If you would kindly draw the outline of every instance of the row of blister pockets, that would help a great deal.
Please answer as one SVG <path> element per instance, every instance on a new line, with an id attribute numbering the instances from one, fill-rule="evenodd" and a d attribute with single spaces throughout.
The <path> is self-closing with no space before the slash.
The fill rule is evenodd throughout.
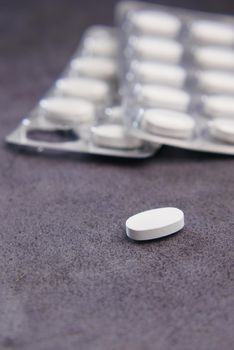
<path id="1" fill-rule="evenodd" d="M 154 5 L 143 3 L 130 2 L 127 7 L 120 3 L 117 13 L 118 24 L 121 30 L 122 62 L 124 68 L 122 76 L 124 107 L 124 113 L 127 124 L 134 134 L 143 139 L 188 148 L 209 151 L 234 154 L 234 100 L 234 22 L 231 17 L 205 14 Z"/>
<path id="2" fill-rule="evenodd" d="M 30 132 L 35 126 L 46 131 L 55 129 L 58 130 L 72 130 L 81 141 L 75 144 L 72 148 L 73 151 L 106 155 L 129 157 L 147 157 L 155 152 L 155 147 L 127 133 L 123 124 L 122 109 L 118 92 L 118 66 L 117 62 L 118 42 L 115 29 L 103 26 L 94 26 L 85 31 L 79 46 L 60 78 L 56 80 L 54 84 L 47 94 L 40 100 L 38 104 L 30 114 L 27 120 L 23 121 L 20 127 L 23 128 L 26 124 Z M 16 144 L 22 142 L 22 136 L 18 139 L 10 136 L 7 140 Z M 39 146 L 39 140 L 37 144 L 29 143 L 30 146 Z M 39 149 L 46 148 L 42 141 Z M 60 144 L 58 148 L 60 151 L 64 146 Z M 70 149 L 65 145 L 64 149 Z M 55 144 L 52 149 L 56 149 Z"/>

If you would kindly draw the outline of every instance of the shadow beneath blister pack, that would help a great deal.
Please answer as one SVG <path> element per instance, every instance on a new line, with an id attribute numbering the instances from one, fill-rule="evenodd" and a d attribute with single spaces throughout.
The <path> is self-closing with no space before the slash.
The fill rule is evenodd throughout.
<path id="1" fill-rule="evenodd" d="M 205 152 L 190 150 L 168 146 L 163 146 L 156 156 L 160 162 L 168 162 L 169 159 L 172 162 L 176 162 L 176 163 L 180 162 L 184 163 L 185 162 L 203 162 L 229 160 L 233 160 L 233 156 L 232 155 L 228 155 L 215 153 Z"/>
<path id="2" fill-rule="evenodd" d="M 9 152 L 13 150 L 22 156 L 28 158 L 43 157 L 48 159 L 52 162 L 56 162 L 59 160 L 64 162 L 89 163 L 101 165 L 103 164 L 115 166 L 136 167 L 149 164 L 158 163 L 162 164 L 170 162 L 171 163 L 179 163 L 208 162 L 233 160 L 233 156 L 228 155 L 216 154 L 205 152 L 199 152 L 168 146 L 163 146 L 148 158 L 130 158 L 102 155 L 79 153 L 74 153 L 58 151 L 46 151 L 41 152 L 34 149 L 27 148 L 10 145 L 5 144 L 5 148 L 9 150 Z M 67 141 L 73 139 L 75 135 L 69 134 L 58 134 L 52 142 L 58 142 L 57 137 L 62 138 Z M 37 132 L 35 135 L 30 135 L 37 139 Z"/>

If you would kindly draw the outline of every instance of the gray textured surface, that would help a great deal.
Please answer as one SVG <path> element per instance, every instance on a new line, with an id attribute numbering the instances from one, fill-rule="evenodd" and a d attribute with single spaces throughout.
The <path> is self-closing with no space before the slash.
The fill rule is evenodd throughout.
<path id="1" fill-rule="evenodd" d="M 13 152 L 2 145 L 0 151 L 1 170 L 0 177 L 0 265 L 1 277 L 0 300 L 0 349 L 45 350 L 105 350 L 146 350 L 228 350 L 234 348 L 233 322 L 234 318 L 234 261 L 233 257 L 234 205 L 234 159 L 165 148 L 152 160 L 141 162 L 127 162 L 87 157 L 49 157 Z M 74 50 L 83 29 L 93 23 L 110 23 L 111 1 L 96 3 L 90 1 L 0 1 L 1 50 L 0 69 L 1 82 L 0 86 L 1 118 L 0 136 L 2 141 L 49 86 Z M 185 212 L 186 228 L 180 233 L 158 241 L 139 244 L 131 242 L 125 237 L 124 224 L 127 217 L 139 211 L 161 206 L 177 206 Z M 203 9 L 234 10 L 230 2 L 203 2 Z"/>

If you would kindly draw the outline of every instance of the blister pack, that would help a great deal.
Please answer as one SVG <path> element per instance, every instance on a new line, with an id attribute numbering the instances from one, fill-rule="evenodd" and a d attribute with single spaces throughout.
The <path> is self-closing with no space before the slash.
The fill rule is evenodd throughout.
<path id="1" fill-rule="evenodd" d="M 120 29 L 120 51 L 122 55 L 122 69 L 121 76 L 122 82 L 123 108 L 126 124 L 132 135 L 144 140 L 195 150 L 234 155 L 234 19 L 230 16 L 215 15 L 139 2 L 125 2 L 119 4 L 116 11 L 118 25 Z"/>
<path id="2" fill-rule="evenodd" d="M 123 124 L 122 109 L 118 92 L 118 66 L 117 62 L 118 42 L 115 29 L 103 26 L 93 26 L 86 31 L 77 50 L 62 74 L 52 87 L 23 121 L 16 130 L 11 133 L 6 139 L 7 143 L 15 146 L 32 149 L 39 152 L 50 151 L 82 153 L 134 158 L 145 158 L 151 156 L 159 146 L 154 146 L 133 136 L 128 134 Z"/>

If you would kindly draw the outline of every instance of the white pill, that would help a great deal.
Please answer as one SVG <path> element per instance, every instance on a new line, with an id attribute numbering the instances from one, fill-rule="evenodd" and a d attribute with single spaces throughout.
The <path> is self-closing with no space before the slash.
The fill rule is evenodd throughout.
<path id="1" fill-rule="evenodd" d="M 123 110 L 122 106 L 112 106 L 114 107 L 110 107 L 106 108 L 105 113 L 109 120 L 114 123 L 122 122 L 123 118 Z"/>
<path id="2" fill-rule="evenodd" d="M 129 238 L 140 241 L 154 239 L 170 235 L 179 231 L 184 227 L 184 214 L 180 209 L 171 207 L 167 207 L 163 208 L 160 208 L 148 210 L 137 214 L 130 217 L 126 222 L 126 233 Z"/>
<path id="3" fill-rule="evenodd" d="M 175 37 L 179 33 L 181 26 L 181 22 L 177 17 L 165 12 L 144 10 L 134 12 L 130 16 L 130 20 L 136 29 L 144 33 L 164 36 L 169 37 Z"/>
<path id="4" fill-rule="evenodd" d="M 180 110 L 178 111 L 183 111 L 187 110 L 190 102 L 190 97 L 188 93 L 183 90 L 173 88 L 159 85 L 142 85 L 138 92 L 138 96 L 141 102 L 146 105 L 153 107 L 159 107 Z"/>
<path id="5" fill-rule="evenodd" d="M 133 73 L 134 73 L 139 81 L 145 83 L 159 83 L 181 88 L 184 84 L 186 79 L 186 70 L 179 66 L 160 63 L 155 63 L 140 61 L 142 62 L 134 62 L 132 66 Z"/>
<path id="6" fill-rule="evenodd" d="M 42 110 L 44 110 L 46 118 L 50 120 L 63 124 L 70 125 L 77 124 L 94 120 L 95 114 L 95 109 L 94 104 L 86 100 L 70 98 L 58 97 L 50 97 L 40 101 L 40 106 Z"/>
<path id="7" fill-rule="evenodd" d="M 207 92 L 216 93 L 234 93 L 234 74 L 226 72 L 214 71 L 210 70 L 212 71 L 203 71 L 198 73 L 197 77 L 198 83 L 200 88 Z"/>
<path id="8" fill-rule="evenodd" d="M 234 121 L 229 119 L 218 119 L 211 121 L 209 124 L 209 131 L 211 135 L 212 136 L 218 140 L 230 143 L 234 143 Z"/>
<path id="9" fill-rule="evenodd" d="M 92 139 L 95 144 L 102 147 L 108 147 L 120 149 L 134 149 L 138 148 L 142 146 L 142 141 L 132 136 L 126 134 L 126 132 L 123 126 L 119 125 L 111 124 L 104 124 L 97 126 L 93 127 L 91 131 L 92 135 Z"/>
<path id="10" fill-rule="evenodd" d="M 84 49 L 86 54 L 97 56 L 100 56 L 113 57 L 117 56 L 117 51 L 118 47 L 117 40 L 114 38 L 109 36 L 99 37 L 93 37 L 91 36 L 86 39 L 83 44 Z"/>
<path id="11" fill-rule="evenodd" d="M 193 23 L 191 27 L 191 32 L 192 36 L 196 41 L 208 44 L 223 45 L 232 45 L 234 42 L 234 30 L 232 26 L 226 23 L 223 23 L 211 21 L 207 21 L 203 20 L 205 21 L 198 21 Z"/>
<path id="12" fill-rule="evenodd" d="M 96 25 L 98 26 L 93 25 L 95 26 L 91 26 L 85 33 L 87 38 L 88 37 L 94 37 L 98 39 L 98 38 L 107 37 L 115 37 L 116 33 L 116 30 L 114 28 L 102 26 Z"/>
<path id="13" fill-rule="evenodd" d="M 95 102 L 102 103 L 107 101 L 110 95 L 110 87 L 106 82 L 98 80 L 83 78 L 65 78 L 57 81 L 56 86 L 57 90 L 65 95 L 75 97 L 83 98 Z"/>
<path id="14" fill-rule="evenodd" d="M 212 69 L 214 68 L 219 69 L 234 69 L 234 51 L 228 49 L 224 49 L 211 47 L 201 47 L 203 48 L 199 48 L 195 49 L 193 53 L 196 63 L 202 67 Z"/>
<path id="15" fill-rule="evenodd" d="M 206 96 L 203 100 L 203 109 L 205 113 L 214 118 L 223 118 L 225 117 L 230 118 L 234 118 L 234 97 L 221 95 L 216 95 L 212 96 Z"/>
<path id="16" fill-rule="evenodd" d="M 71 63 L 71 67 L 74 71 L 80 75 L 89 77 L 97 79 L 111 80 L 117 77 L 117 64 L 115 60 L 110 58 L 94 57 L 88 57 L 84 56 L 84 57 L 75 58 Z"/>
<path id="17" fill-rule="evenodd" d="M 154 38 L 145 36 L 140 37 L 134 37 L 130 38 L 129 43 L 132 48 L 135 52 L 138 55 L 142 58 L 150 60 L 157 60 L 170 63 L 178 63 L 181 59 L 183 52 L 183 48 L 181 44 L 173 40 L 167 39 Z"/>
<path id="18" fill-rule="evenodd" d="M 189 116 L 189 115 L 173 111 L 167 110 L 154 109 L 150 109 L 145 111 L 142 122 L 142 127 L 147 131 L 159 135 L 168 137 L 183 138 L 187 138 L 191 136 L 195 128 L 195 123 L 192 117 Z"/>

